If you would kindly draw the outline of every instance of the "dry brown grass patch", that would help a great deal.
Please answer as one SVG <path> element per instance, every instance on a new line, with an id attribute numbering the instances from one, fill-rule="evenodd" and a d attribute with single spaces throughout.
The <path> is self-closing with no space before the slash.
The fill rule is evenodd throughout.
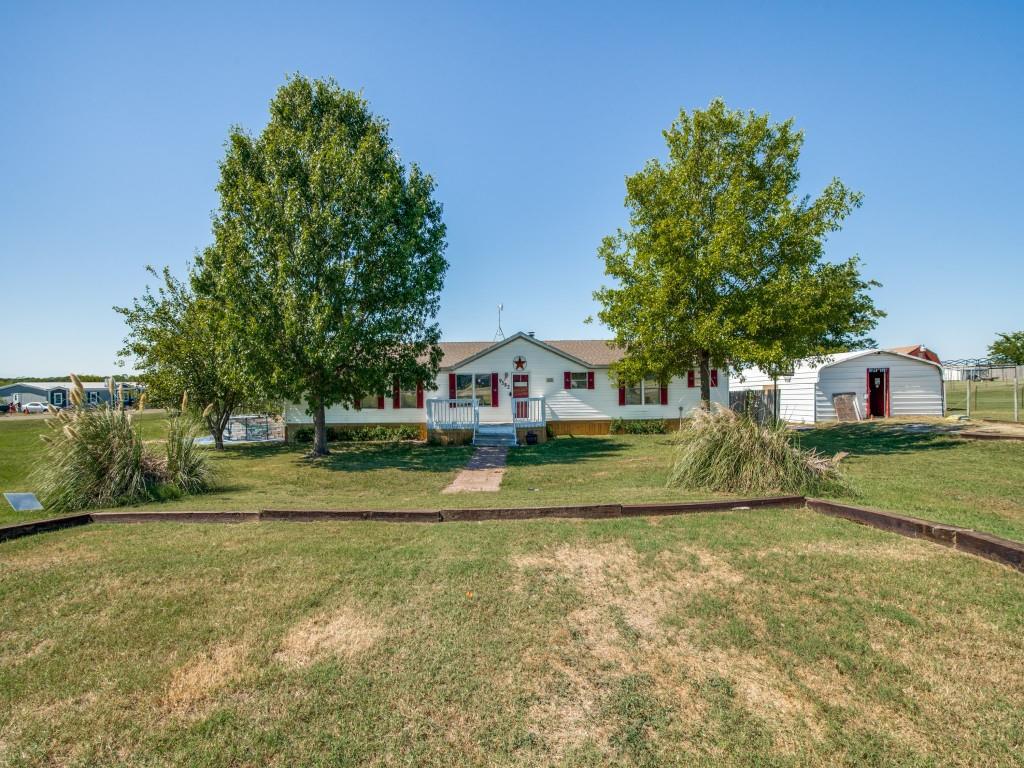
<path id="1" fill-rule="evenodd" d="M 665 627 L 662 621 L 675 604 L 689 601 L 702 592 L 740 583 L 743 577 L 722 559 L 705 550 L 693 549 L 658 556 L 646 565 L 634 550 L 620 542 L 591 546 L 562 546 L 547 552 L 516 557 L 512 563 L 522 571 L 539 571 L 543 579 L 566 578 L 582 593 L 583 605 L 572 612 L 546 645 L 553 650 L 534 660 L 546 672 L 537 692 L 539 702 L 531 709 L 530 718 L 553 754 L 562 756 L 589 743 L 610 754 L 609 739 L 614 729 L 602 715 L 602 699 L 619 678 L 628 674 L 643 674 L 655 681 L 655 697 L 687 718 L 699 717 L 703 706 L 690 686 L 679 683 L 700 668 L 699 653 L 686 638 Z M 623 621 L 636 636 L 634 648 L 623 641 Z"/>
<path id="2" fill-rule="evenodd" d="M 350 658 L 369 649 L 382 634 L 382 627 L 349 607 L 343 607 L 327 613 L 318 614 L 301 621 L 288 631 L 274 656 L 276 660 L 293 667 L 306 667 L 321 658 L 332 656 Z"/>
<path id="3" fill-rule="evenodd" d="M 179 715 L 203 712 L 219 690 L 238 677 L 241 671 L 247 649 L 244 644 L 221 643 L 193 657 L 175 671 L 167 688 L 162 703 L 164 712 Z"/>

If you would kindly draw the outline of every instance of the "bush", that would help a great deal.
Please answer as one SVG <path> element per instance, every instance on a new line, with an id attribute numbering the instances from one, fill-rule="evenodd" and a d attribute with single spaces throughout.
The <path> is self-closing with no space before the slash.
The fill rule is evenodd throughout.
<path id="1" fill-rule="evenodd" d="M 43 460 L 34 475 L 41 498 L 48 509 L 57 512 L 69 512 L 92 507 L 118 506 L 202 491 L 209 486 L 211 479 L 206 455 L 193 443 L 198 430 L 195 421 L 188 415 L 170 416 L 168 436 L 162 454 L 149 450 L 143 444 L 140 430 L 132 421 L 132 413 L 107 406 L 83 409 L 81 388 L 76 379 L 71 396 L 74 409 L 60 411 L 56 417 L 47 421 L 51 431 L 42 437 L 47 446 Z"/>
<path id="2" fill-rule="evenodd" d="M 420 436 L 420 429 L 415 425 L 400 424 L 396 425 L 370 425 L 362 427 L 343 428 L 339 427 L 327 427 L 327 441 L 332 442 L 376 442 L 410 440 L 418 440 Z M 294 438 L 296 442 L 308 444 L 313 442 L 315 432 L 312 427 L 303 427 L 294 431 Z"/>
<path id="3" fill-rule="evenodd" d="M 636 435 L 653 434 L 665 434 L 667 431 L 665 420 L 661 419 L 639 420 L 630 420 L 618 418 L 612 421 L 610 428 L 611 434 L 632 434 Z"/>
<path id="4" fill-rule="evenodd" d="M 831 458 L 800 448 L 794 435 L 782 423 L 760 424 L 750 417 L 719 407 L 710 412 L 699 411 L 681 428 L 675 462 L 670 474 L 669 484 L 688 489 L 735 493 L 786 493 L 815 494 L 848 492 L 848 487 L 837 465 Z"/>
<path id="5" fill-rule="evenodd" d="M 168 417 L 168 431 L 166 443 L 166 458 L 165 473 L 166 483 L 184 493 L 198 493 L 210 486 L 211 480 L 211 471 L 205 450 L 195 442 L 203 431 L 201 423 L 188 413 L 176 413 Z"/>

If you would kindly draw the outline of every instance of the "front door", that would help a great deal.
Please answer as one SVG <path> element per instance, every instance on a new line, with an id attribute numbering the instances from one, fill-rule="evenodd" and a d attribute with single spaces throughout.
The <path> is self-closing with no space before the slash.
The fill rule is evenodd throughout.
<path id="1" fill-rule="evenodd" d="M 529 398 L 529 374 L 517 373 L 512 376 L 512 398 Z M 525 402 L 520 402 L 515 404 L 516 412 L 515 417 L 518 419 L 526 419 L 529 415 L 529 403 Z"/>
<path id="2" fill-rule="evenodd" d="M 889 369 L 868 369 L 867 374 L 868 383 L 867 396 L 868 416 L 882 418 L 888 416 Z"/>

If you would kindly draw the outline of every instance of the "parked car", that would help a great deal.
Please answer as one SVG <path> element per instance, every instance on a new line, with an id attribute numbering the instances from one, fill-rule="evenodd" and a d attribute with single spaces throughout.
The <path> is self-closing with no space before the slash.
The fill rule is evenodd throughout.
<path id="1" fill-rule="evenodd" d="M 48 405 L 45 403 L 37 401 L 32 401 L 22 405 L 22 411 L 26 413 L 44 413 L 48 411 Z"/>

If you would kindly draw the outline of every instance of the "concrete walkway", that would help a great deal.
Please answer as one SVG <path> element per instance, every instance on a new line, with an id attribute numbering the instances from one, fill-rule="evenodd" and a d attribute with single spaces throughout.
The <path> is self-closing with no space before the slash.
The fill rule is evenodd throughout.
<path id="1" fill-rule="evenodd" d="M 507 447 L 478 446 L 464 469 L 460 471 L 450 485 L 443 489 L 441 493 L 448 494 L 466 492 L 495 492 L 499 490 L 506 467 Z"/>

